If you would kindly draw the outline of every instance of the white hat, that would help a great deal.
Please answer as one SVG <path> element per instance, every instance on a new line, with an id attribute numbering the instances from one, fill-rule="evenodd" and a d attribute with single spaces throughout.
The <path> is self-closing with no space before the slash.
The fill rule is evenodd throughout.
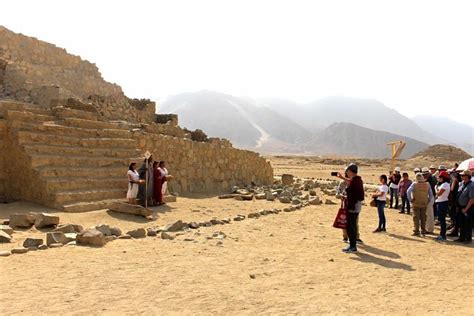
<path id="1" fill-rule="evenodd" d="M 418 167 L 414 169 L 414 171 L 415 173 L 419 173 L 421 171 L 420 168 L 419 169 Z"/>
<path id="2" fill-rule="evenodd" d="M 401 168 L 400 167 L 396 167 L 394 170 L 394 171 L 399 172 L 401 172 Z"/>
<path id="3" fill-rule="evenodd" d="M 423 167 L 421 171 L 421 172 L 425 174 L 425 173 L 429 173 L 429 169 L 427 167 Z"/>

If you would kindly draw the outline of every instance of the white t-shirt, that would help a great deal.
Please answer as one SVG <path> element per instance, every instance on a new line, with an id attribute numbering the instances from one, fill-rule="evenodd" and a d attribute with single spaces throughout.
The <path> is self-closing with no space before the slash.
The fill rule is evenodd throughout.
<path id="1" fill-rule="evenodd" d="M 137 171 L 128 170 L 127 175 L 130 175 L 130 178 L 134 181 L 139 181 L 139 175 Z"/>
<path id="2" fill-rule="evenodd" d="M 377 200 L 382 201 L 386 201 L 386 196 L 389 190 L 388 186 L 385 184 L 378 186 L 378 191 L 384 193 L 381 196 L 377 197 Z"/>
<path id="3" fill-rule="evenodd" d="M 448 201 L 449 197 L 450 189 L 450 184 L 446 182 L 444 182 L 440 185 L 437 185 L 436 188 L 436 193 L 437 193 L 443 189 L 444 189 L 444 191 L 442 195 L 438 197 L 437 196 L 436 202 L 443 202 Z"/>

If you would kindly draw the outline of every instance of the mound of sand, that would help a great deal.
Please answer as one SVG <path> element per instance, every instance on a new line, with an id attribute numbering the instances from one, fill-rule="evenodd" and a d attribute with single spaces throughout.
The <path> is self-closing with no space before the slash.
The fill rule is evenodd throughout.
<path id="1" fill-rule="evenodd" d="M 454 146 L 437 144 L 429 147 L 419 152 L 410 158 L 407 162 L 416 162 L 421 160 L 426 161 L 433 163 L 446 163 L 461 162 L 471 157 L 471 155 L 461 149 Z"/>

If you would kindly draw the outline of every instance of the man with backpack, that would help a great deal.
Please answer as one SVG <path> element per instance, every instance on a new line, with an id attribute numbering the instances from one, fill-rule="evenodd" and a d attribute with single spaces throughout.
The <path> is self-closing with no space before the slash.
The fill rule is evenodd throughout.
<path id="1" fill-rule="evenodd" d="M 426 234 L 426 218 L 427 220 L 426 211 L 430 201 L 434 200 L 434 196 L 429 184 L 422 173 L 416 173 L 416 181 L 411 185 L 407 191 L 407 195 L 408 199 L 412 202 L 413 215 L 414 227 L 413 236 L 420 236 L 420 223 L 421 225 L 421 234 Z"/>

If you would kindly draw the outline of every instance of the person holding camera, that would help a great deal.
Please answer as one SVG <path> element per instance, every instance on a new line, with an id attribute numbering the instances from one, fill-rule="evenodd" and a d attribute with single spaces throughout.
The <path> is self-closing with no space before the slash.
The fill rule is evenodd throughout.
<path id="1" fill-rule="evenodd" d="M 347 253 L 357 252 L 357 236 L 358 232 L 357 221 L 359 214 L 361 210 L 362 202 L 365 196 L 364 191 L 362 178 L 358 174 L 358 166 L 352 162 L 346 169 L 347 177 L 344 177 L 341 173 L 337 173 L 337 177 L 343 180 L 348 184 L 346 188 L 347 200 L 347 210 L 348 214 L 347 227 L 347 232 L 349 239 L 349 246 L 342 250 Z"/>

